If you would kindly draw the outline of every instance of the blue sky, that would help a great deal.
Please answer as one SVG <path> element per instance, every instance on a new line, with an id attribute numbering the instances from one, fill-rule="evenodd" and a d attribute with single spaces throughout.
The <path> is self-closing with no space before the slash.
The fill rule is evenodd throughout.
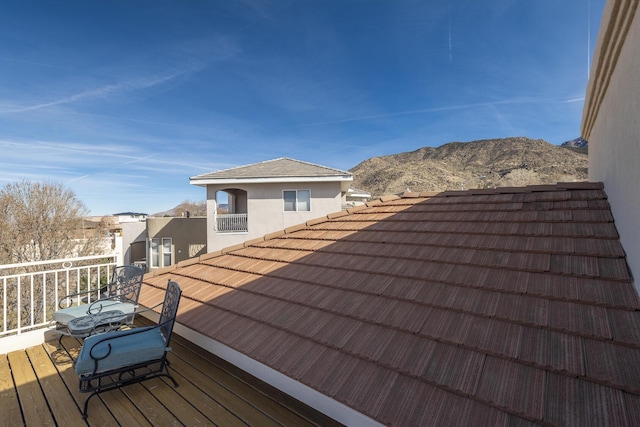
<path id="1" fill-rule="evenodd" d="M 168 1 L 154 0 L 48 1 L 4 0 L 0 8 L 0 186 L 21 179 L 61 183 L 73 191 L 94 216 L 127 211 L 153 213 L 171 208 L 185 200 L 205 200 L 205 189 L 189 184 L 189 176 L 280 157 L 289 157 L 346 170 L 371 157 L 398 153 L 451 142 L 514 136 L 541 138 L 555 144 L 578 137 L 589 65 L 605 0 L 378 0 Z"/>

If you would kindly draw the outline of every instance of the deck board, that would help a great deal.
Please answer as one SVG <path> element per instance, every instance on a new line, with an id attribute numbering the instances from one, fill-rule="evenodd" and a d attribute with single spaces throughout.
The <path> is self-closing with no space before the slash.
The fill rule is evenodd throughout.
<path id="1" fill-rule="evenodd" d="M 78 391 L 78 379 L 71 360 L 65 350 L 56 348 L 55 341 L 0 356 L 0 426 L 22 424 L 26 426 L 56 425 L 75 426 L 150 425 L 171 425 L 264 426 L 302 426 L 337 425 L 318 413 L 294 400 L 283 399 L 281 394 L 273 393 L 258 380 L 249 378 L 201 348 L 174 334 L 172 342 L 172 351 L 168 356 L 171 371 L 179 385 L 176 389 L 168 378 L 161 377 L 102 393 L 89 401 L 89 416 L 85 423 L 80 415 L 87 395 Z M 65 336 L 62 344 L 75 357 L 82 343 Z"/>
<path id="2" fill-rule="evenodd" d="M 0 426 L 11 426 L 15 424 L 15 420 L 21 419 L 22 417 L 18 400 L 7 356 L 8 355 L 4 354 L 0 356 L 0 412 L 3 416 L 0 416 Z"/>
<path id="3" fill-rule="evenodd" d="M 49 403 L 49 407 L 58 425 L 71 426 L 83 426 L 87 424 L 82 419 L 77 416 L 78 410 L 78 406 L 66 386 L 45 350 L 43 346 L 40 346 L 27 349 L 27 354 L 44 393 Z"/>
<path id="4" fill-rule="evenodd" d="M 32 368 L 26 352 L 22 351 L 16 351 L 8 354 L 8 358 L 12 373 L 13 378 L 25 423 L 28 425 L 53 425 L 53 418 L 49 411 L 47 401 L 39 386 L 36 375 Z M 33 410 L 33 408 L 42 408 L 39 410 Z"/>

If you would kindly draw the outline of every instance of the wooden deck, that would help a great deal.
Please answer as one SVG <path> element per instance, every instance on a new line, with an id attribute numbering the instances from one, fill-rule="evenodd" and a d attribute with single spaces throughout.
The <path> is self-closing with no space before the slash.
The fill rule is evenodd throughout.
<path id="1" fill-rule="evenodd" d="M 81 416 L 81 408 L 87 395 L 78 391 L 78 379 L 71 362 L 64 350 L 57 350 L 53 342 L 0 356 L 0 425 L 50 426 L 105 425 L 141 426 L 146 425 L 183 425 L 187 426 L 206 425 L 231 426 L 302 426 L 337 425 L 334 421 L 263 383 L 174 334 L 172 338 L 172 351 L 169 356 L 172 373 L 180 386 L 176 388 L 164 378 L 158 378 L 104 393 L 92 398 L 89 404 L 89 416 L 85 423 Z M 66 336 L 63 342 L 72 355 L 76 355 L 81 343 Z"/>

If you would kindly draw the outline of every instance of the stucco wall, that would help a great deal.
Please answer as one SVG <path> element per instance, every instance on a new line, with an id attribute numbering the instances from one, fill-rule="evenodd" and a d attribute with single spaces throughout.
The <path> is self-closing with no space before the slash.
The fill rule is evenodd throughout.
<path id="1" fill-rule="evenodd" d="M 224 190 L 226 186 L 207 185 L 207 248 L 209 252 L 218 250 L 269 234 L 332 213 L 340 211 L 342 207 L 341 182 L 310 182 L 308 183 L 269 183 L 234 185 L 233 187 L 247 192 L 248 200 L 247 212 L 248 216 L 248 233 L 224 233 L 216 234 L 214 231 L 215 191 Z M 283 195 L 283 190 L 311 190 L 311 212 L 284 212 Z"/>
<path id="2" fill-rule="evenodd" d="M 147 230 L 149 239 L 156 238 L 172 238 L 172 264 L 197 256 L 203 255 L 206 251 L 206 217 L 155 217 L 153 218 L 147 218 Z M 147 269 L 152 270 L 150 257 L 147 255 Z"/>
<path id="3" fill-rule="evenodd" d="M 636 289 L 640 292 L 640 218 L 640 20 L 637 10 L 637 0 L 608 0 L 604 12 L 585 104 L 582 134 L 589 142 L 589 180 L 603 182 L 607 193 L 621 241 L 627 254 L 627 260 L 634 277 Z"/>
<path id="4" fill-rule="evenodd" d="M 125 265 L 130 265 L 133 261 L 137 261 L 136 259 L 132 259 L 132 252 L 131 245 L 141 241 L 146 242 L 146 221 L 137 222 L 128 222 L 121 224 L 122 230 L 122 241 L 124 246 L 122 250 L 124 258 L 123 263 Z"/>

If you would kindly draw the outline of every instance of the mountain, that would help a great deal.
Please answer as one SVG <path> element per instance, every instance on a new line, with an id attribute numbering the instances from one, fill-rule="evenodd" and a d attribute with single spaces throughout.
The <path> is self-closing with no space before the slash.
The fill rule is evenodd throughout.
<path id="1" fill-rule="evenodd" d="M 562 143 L 561 146 L 564 148 L 570 149 L 583 154 L 588 154 L 588 141 L 581 137 Z"/>
<path id="2" fill-rule="evenodd" d="M 368 159 L 350 170 L 354 175 L 353 186 L 371 192 L 374 197 L 408 191 L 439 191 L 526 185 L 587 180 L 588 159 L 586 154 L 549 143 L 543 140 L 535 140 L 523 137 L 481 140 L 469 142 L 453 142 L 437 147 L 424 147 L 414 151 Z"/>
<path id="3" fill-rule="evenodd" d="M 157 217 L 178 217 L 187 216 L 187 211 L 189 214 L 189 216 L 206 216 L 206 201 L 200 201 L 196 202 L 194 201 L 185 201 L 171 209 L 166 211 L 155 213 L 150 216 Z"/>
<path id="4" fill-rule="evenodd" d="M 567 147 L 584 148 L 588 148 L 588 141 L 582 138 L 583 137 L 579 137 L 570 141 L 567 141 L 561 144 L 562 147 Z"/>

